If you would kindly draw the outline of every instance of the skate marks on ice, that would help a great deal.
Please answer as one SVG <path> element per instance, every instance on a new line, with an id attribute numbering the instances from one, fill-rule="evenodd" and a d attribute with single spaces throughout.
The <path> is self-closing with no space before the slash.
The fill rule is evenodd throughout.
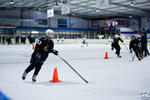
<path id="1" fill-rule="evenodd" d="M 62 85 L 62 86 L 69 85 L 79 85 L 83 83 L 80 82 L 76 82 L 64 81 L 56 83 L 53 83 L 48 81 L 38 82 L 34 82 L 34 83 L 30 81 L 24 81 L 24 83 L 36 85 L 40 85 L 49 86 Z"/>

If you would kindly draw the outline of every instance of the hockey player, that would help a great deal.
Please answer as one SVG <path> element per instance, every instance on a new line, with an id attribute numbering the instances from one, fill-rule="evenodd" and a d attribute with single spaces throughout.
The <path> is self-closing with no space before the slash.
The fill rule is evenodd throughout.
<path id="1" fill-rule="evenodd" d="M 19 44 L 19 35 L 16 35 L 15 40 L 16 44 Z"/>
<path id="2" fill-rule="evenodd" d="M 35 37 L 34 36 L 30 34 L 28 37 L 29 43 L 32 44 L 35 42 Z"/>
<path id="3" fill-rule="evenodd" d="M 142 50 L 142 54 L 145 58 L 147 55 L 150 55 L 149 51 L 147 47 L 147 34 L 144 28 L 142 29 L 141 38 Z"/>
<path id="4" fill-rule="evenodd" d="M 81 47 L 83 47 L 84 44 L 88 44 L 86 40 L 86 37 L 84 37 L 82 43 Z"/>
<path id="5" fill-rule="evenodd" d="M 138 38 L 139 44 L 138 45 L 140 54 L 142 57 L 143 59 L 142 50 L 142 46 L 141 39 L 141 35 L 137 35 L 137 40 Z"/>
<path id="6" fill-rule="evenodd" d="M 135 36 L 133 36 L 132 35 L 131 40 L 129 45 L 130 53 L 132 53 L 132 49 L 134 51 L 136 56 L 137 56 L 138 60 L 141 60 L 143 58 L 140 50 L 141 44 L 138 38 L 137 40 Z"/>
<path id="7" fill-rule="evenodd" d="M 116 49 L 116 53 L 114 54 L 117 54 L 117 57 L 121 57 L 120 54 L 120 50 L 121 48 L 119 44 L 119 41 L 123 42 L 123 41 L 120 37 L 119 35 L 115 35 L 115 36 L 111 45 L 111 49 L 114 50 L 114 47 Z"/>
<path id="8" fill-rule="evenodd" d="M 57 43 L 59 43 L 59 37 L 57 37 Z"/>
<path id="9" fill-rule="evenodd" d="M 36 44 L 35 49 L 32 55 L 30 62 L 31 64 L 27 67 L 22 76 L 22 79 L 25 80 L 26 76 L 30 71 L 34 70 L 34 73 L 32 77 L 32 82 L 36 82 L 36 78 L 43 64 L 47 58 L 49 53 L 53 53 L 54 55 L 58 55 L 58 51 L 54 49 L 52 48 L 54 48 L 54 44 L 52 39 L 50 39 L 54 37 L 54 31 L 49 29 L 46 31 L 46 37 L 44 37 L 40 38 L 38 42 Z"/>
<path id="10" fill-rule="evenodd" d="M 63 36 L 61 40 L 62 44 L 64 43 L 64 38 Z"/>

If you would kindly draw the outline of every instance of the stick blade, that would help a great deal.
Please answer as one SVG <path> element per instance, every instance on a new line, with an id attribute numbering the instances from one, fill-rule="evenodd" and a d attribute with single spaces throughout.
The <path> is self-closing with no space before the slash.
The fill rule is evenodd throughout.
<path id="1" fill-rule="evenodd" d="M 88 81 L 85 80 L 85 81 L 88 85 Z"/>

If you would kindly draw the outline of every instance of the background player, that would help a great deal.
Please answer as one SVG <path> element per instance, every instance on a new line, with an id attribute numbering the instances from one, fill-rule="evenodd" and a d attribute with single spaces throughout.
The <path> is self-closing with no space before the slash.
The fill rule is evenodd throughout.
<path id="1" fill-rule="evenodd" d="M 88 44 L 86 39 L 86 35 L 83 39 L 81 47 L 82 47 L 86 44 L 87 45 Z"/>
<path id="2" fill-rule="evenodd" d="M 121 57 L 120 54 L 121 46 L 120 48 L 119 41 L 123 42 L 123 41 L 120 37 L 119 35 L 115 35 L 115 36 L 111 45 L 111 49 L 113 50 L 116 49 L 116 53 L 114 54 L 117 54 L 117 57 Z"/>
<path id="3" fill-rule="evenodd" d="M 139 40 L 140 39 L 137 39 L 134 35 L 133 37 L 132 35 L 131 40 L 129 45 L 130 53 L 132 53 L 132 49 L 134 51 L 136 56 L 137 56 L 138 60 L 140 60 L 144 57 L 142 57 L 141 49 L 140 51 L 141 44 Z"/>

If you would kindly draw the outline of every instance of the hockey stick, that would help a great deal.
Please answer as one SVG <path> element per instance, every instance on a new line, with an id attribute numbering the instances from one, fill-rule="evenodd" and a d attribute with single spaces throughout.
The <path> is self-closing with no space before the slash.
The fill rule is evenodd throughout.
<path id="1" fill-rule="evenodd" d="M 134 53 L 134 57 L 133 55 L 132 61 L 134 61 L 136 53 L 135 55 Z"/>
<path id="2" fill-rule="evenodd" d="M 30 44 L 24 49 L 30 48 L 28 47 L 32 44 Z"/>
<path id="3" fill-rule="evenodd" d="M 89 82 L 83 78 L 71 65 L 64 59 L 59 55 L 57 56 L 66 63 L 75 73 L 87 83 Z"/>
<path id="4" fill-rule="evenodd" d="M 138 60 L 142 60 L 138 57 L 141 55 L 137 56 L 136 54 L 138 51 L 137 49 L 134 53 L 134 57 L 133 57 L 132 61 L 135 59 L 135 55 L 136 56 Z"/>

